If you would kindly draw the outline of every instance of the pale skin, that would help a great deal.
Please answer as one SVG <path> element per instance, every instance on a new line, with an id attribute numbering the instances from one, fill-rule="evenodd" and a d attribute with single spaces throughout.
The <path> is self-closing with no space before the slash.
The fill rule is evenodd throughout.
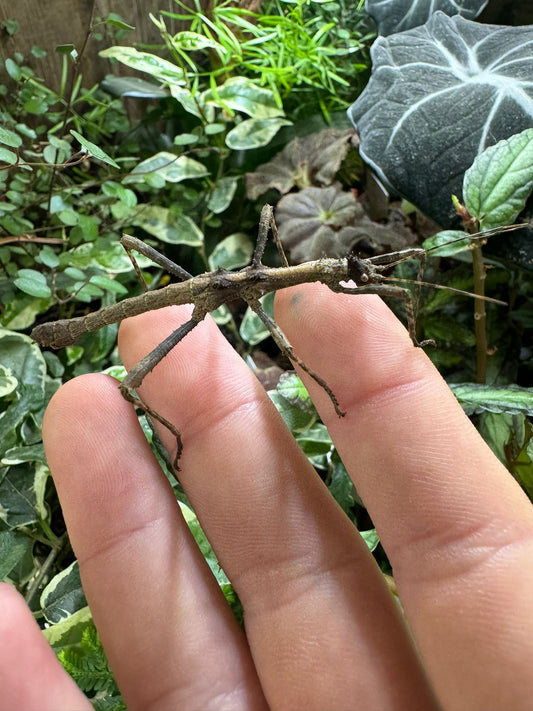
<path id="1" fill-rule="evenodd" d="M 479 437 L 422 350 L 414 348 L 404 328 L 376 296 L 341 296 L 318 284 L 306 284 L 277 294 L 277 320 L 301 358 L 328 382 L 347 414 L 339 419 L 326 393 L 312 380 L 302 375 L 376 526 L 391 562 L 411 636 L 368 550 L 297 447 L 258 382 L 209 320 L 194 329 L 148 376 L 140 389 L 143 399 L 181 429 L 184 443 L 180 479 L 204 528 L 244 605 L 246 634 L 237 626 L 189 533 L 168 484 L 157 467 L 132 410 L 109 377 L 89 374 L 69 382 L 54 396 L 43 421 L 46 450 L 93 615 L 128 709 L 331 710 L 530 710 L 532 705 L 533 619 L 533 509 L 519 487 Z M 23 602 L 12 589 L 2 585 L 0 597 L 0 708 L 14 711 L 91 709 L 90 705 L 59 666 Z M 126 320 L 120 330 L 120 351 L 129 369 L 190 313 L 189 307 L 172 307 Z M 176 440 L 163 427 L 159 433 L 172 455 Z"/>

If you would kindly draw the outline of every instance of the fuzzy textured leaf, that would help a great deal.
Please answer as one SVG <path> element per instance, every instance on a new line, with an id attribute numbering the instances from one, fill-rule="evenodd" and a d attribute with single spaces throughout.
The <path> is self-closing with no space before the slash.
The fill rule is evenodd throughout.
<path id="1" fill-rule="evenodd" d="M 352 129 L 341 130 L 331 128 L 302 138 L 298 137 L 294 139 L 270 161 L 258 167 L 255 172 L 246 174 L 246 187 L 248 199 L 255 200 L 269 189 L 275 188 L 283 195 L 287 193 L 294 187 L 303 188 L 313 186 L 326 186 L 331 184 L 339 168 L 349 149 L 354 133 Z"/>
<path id="2" fill-rule="evenodd" d="M 533 187 L 533 127 L 513 136 L 507 140 L 503 140 L 487 149 L 476 158 L 472 166 L 466 172 L 464 177 L 463 192 L 465 205 L 470 215 L 478 219 L 482 230 L 514 223 L 519 214 L 524 208 Z"/>
<path id="3" fill-rule="evenodd" d="M 383 225 L 373 222 L 366 214 L 362 206 L 356 199 L 351 191 L 341 191 L 339 183 L 325 188 L 308 187 L 298 192 L 288 194 L 279 201 L 276 211 L 279 235 L 284 247 L 290 250 L 292 261 L 302 262 L 323 257 L 342 257 L 352 250 L 357 243 L 363 241 L 379 251 L 388 251 L 405 247 L 412 238 L 401 222 Z"/>

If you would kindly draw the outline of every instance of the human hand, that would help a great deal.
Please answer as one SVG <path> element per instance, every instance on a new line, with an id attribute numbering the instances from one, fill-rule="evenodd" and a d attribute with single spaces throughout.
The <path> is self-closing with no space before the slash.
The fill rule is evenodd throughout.
<path id="1" fill-rule="evenodd" d="M 112 378 L 92 374 L 70 381 L 52 398 L 43 427 L 46 450 L 93 616 L 128 709 L 152 709 L 395 709 L 532 709 L 533 620 L 531 616 L 533 515 L 529 501 L 477 434 L 422 350 L 413 348 L 404 329 L 377 297 L 336 295 L 321 285 L 310 283 L 277 294 L 277 320 L 301 358 L 330 384 L 347 416 L 338 419 L 326 394 L 311 380 L 302 376 L 370 513 L 391 562 L 411 637 L 368 549 L 296 445 L 256 379 L 210 321 L 201 324 L 161 362 L 139 390 L 146 402 L 181 428 L 184 443 L 180 479 L 204 529 L 244 606 L 246 633 L 240 630 L 191 536 L 169 486 L 155 462 L 131 406 L 122 399 Z M 22 601 L 4 585 L 0 597 L 0 709 L 90 709 L 90 705 L 59 666 Z M 124 321 L 120 334 L 120 353 L 129 368 L 187 317 L 187 307 L 173 307 Z M 176 442 L 165 429 L 159 432 L 172 456 Z"/>

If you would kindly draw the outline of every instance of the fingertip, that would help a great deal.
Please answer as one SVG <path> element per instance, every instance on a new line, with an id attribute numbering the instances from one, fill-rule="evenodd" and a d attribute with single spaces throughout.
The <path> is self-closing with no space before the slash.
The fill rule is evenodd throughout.
<path id="1" fill-rule="evenodd" d="M 30 711 L 39 709 L 45 711 L 68 709 L 91 709 L 91 705 L 61 666 L 34 619 L 23 598 L 13 586 L 0 582 L 0 690 L 0 711 Z"/>

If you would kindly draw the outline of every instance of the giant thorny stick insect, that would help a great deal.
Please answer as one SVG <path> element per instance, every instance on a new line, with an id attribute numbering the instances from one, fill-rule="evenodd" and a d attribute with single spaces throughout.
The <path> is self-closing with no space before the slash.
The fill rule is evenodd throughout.
<path id="1" fill-rule="evenodd" d="M 423 248 L 410 248 L 364 259 L 351 255 L 344 258 L 325 258 L 293 266 L 289 266 L 278 236 L 271 206 L 265 204 L 261 213 L 257 243 L 249 266 L 234 272 L 219 268 L 215 271 L 193 276 L 157 251 L 136 238 L 126 235 L 121 240 L 142 283 L 146 286 L 131 250 L 136 250 L 181 280 L 160 289 L 129 298 L 84 316 L 37 325 L 32 332 L 32 338 L 41 345 L 59 349 L 72 344 L 85 334 L 132 316 L 171 305 L 193 304 L 194 308 L 190 319 L 174 331 L 135 366 L 118 386 L 123 396 L 172 432 L 178 442 L 174 465 L 177 470 L 182 448 L 181 434 L 173 424 L 154 410 L 135 393 L 147 374 L 210 312 L 224 304 L 238 298 L 244 300 L 263 322 L 281 351 L 294 363 L 298 365 L 326 391 L 338 415 L 344 416 L 336 397 L 326 382 L 300 359 L 276 323 L 263 309 L 259 298 L 278 289 L 309 282 L 321 282 L 335 292 L 350 294 L 377 294 L 381 296 L 400 298 L 405 304 L 408 330 L 414 345 L 426 345 L 429 341 L 418 342 L 416 337 L 415 300 L 410 290 L 392 282 L 401 281 L 385 275 L 385 271 L 406 260 L 417 259 L 423 264 L 426 254 Z M 267 267 L 261 263 L 270 229 L 279 252 L 282 267 Z"/>

